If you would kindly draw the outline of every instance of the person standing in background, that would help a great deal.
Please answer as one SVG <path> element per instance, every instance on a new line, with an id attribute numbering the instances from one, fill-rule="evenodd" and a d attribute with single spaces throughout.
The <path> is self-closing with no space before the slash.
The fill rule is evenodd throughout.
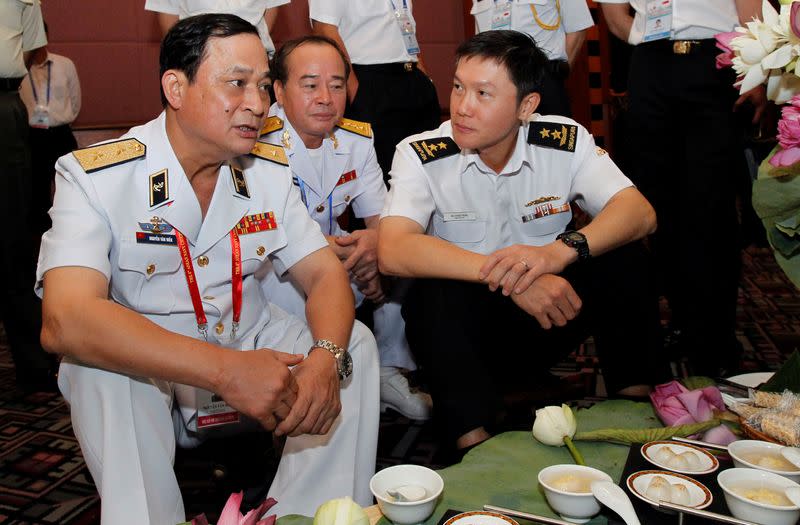
<path id="1" fill-rule="evenodd" d="M 0 312 L 16 369 L 17 386 L 21 391 L 54 390 L 55 384 L 51 373 L 52 359 L 44 352 L 38 340 L 41 327 L 41 305 L 28 284 L 34 272 L 34 249 L 30 242 L 30 236 L 24 222 L 29 213 L 31 194 L 31 163 L 27 112 L 19 94 L 19 88 L 33 58 L 33 51 L 47 44 L 39 0 L 11 0 L 0 2 L 0 200 L 0 221 L 9 226 L 0 241 Z"/>
<path id="2" fill-rule="evenodd" d="M 543 80 L 541 91 L 542 101 L 538 109 L 539 114 L 548 114 L 571 115 L 570 104 L 564 83 L 585 40 L 586 29 L 594 25 L 586 0 L 473 0 L 471 13 L 474 17 L 477 32 L 501 29 L 511 29 L 526 33 L 533 37 L 540 49 L 544 51 L 550 61 Z"/>
<path id="3" fill-rule="evenodd" d="M 735 368 L 741 349 L 735 337 L 737 289 L 740 263 L 735 175 L 743 154 L 743 132 L 740 119 L 734 112 L 751 103 L 753 107 L 752 121 L 757 123 L 766 104 L 763 86 L 736 98 L 733 71 L 715 68 L 717 50 L 714 35 L 761 16 L 759 0 L 599 0 L 611 33 L 633 46 L 628 83 L 628 124 L 625 136 L 630 178 L 657 210 L 659 230 L 651 239 L 662 284 L 671 312 L 671 338 L 677 339 L 675 358 L 688 357 L 691 373 L 715 377 Z"/>
<path id="4" fill-rule="evenodd" d="M 207 0 L 145 0 L 145 10 L 157 12 L 162 35 L 166 35 L 170 28 L 179 20 L 195 15 L 207 13 L 225 13 L 237 15 L 256 27 L 265 49 L 270 57 L 275 51 L 275 46 L 270 35 L 273 29 L 279 6 L 287 4 L 292 0 L 225 0 L 221 1 Z"/>
<path id="5" fill-rule="evenodd" d="M 30 128 L 30 141 L 32 153 L 32 222 L 41 234 L 49 228 L 51 223 L 47 212 L 50 207 L 54 190 L 54 167 L 57 159 L 78 147 L 70 125 L 78 116 L 81 106 L 81 92 L 79 78 L 74 64 L 69 58 L 50 52 L 45 46 L 34 51 L 29 73 L 21 84 L 20 95 L 27 109 Z M 47 25 L 45 24 L 45 33 L 49 36 Z"/>

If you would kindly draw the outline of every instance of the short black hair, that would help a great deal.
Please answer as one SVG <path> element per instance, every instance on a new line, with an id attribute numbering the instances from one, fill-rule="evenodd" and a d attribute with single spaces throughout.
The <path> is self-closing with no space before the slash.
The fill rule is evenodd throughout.
<path id="1" fill-rule="evenodd" d="M 182 71 L 190 83 L 194 81 L 198 68 L 206 56 L 207 42 L 211 37 L 224 38 L 242 34 L 252 34 L 258 37 L 258 31 L 255 26 L 235 15 L 227 14 L 202 14 L 183 19 L 176 23 L 165 36 L 161 44 L 159 60 L 159 82 L 164 73 L 171 69 Z M 161 96 L 162 106 L 166 107 L 167 101 L 162 89 Z"/>
<path id="2" fill-rule="evenodd" d="M 308 44 L 328 45 L 334 48 L 338 53 L 344 65 L 345 81 L 349 78 L 351 67 L 345 54 L 336 42 L 330 38 L 319 35 L 308 35 L 285 42 L 272 58 L 270 65 L 270 77 L 273 82 L 280 80 L 284 85 L 288 78 L 288 60 L 291 53 L 301 45 Z"/>
<path id="3" fill-rule="evenodd" d="M 517 89 L 517 103 L 519 103 L 529 94 L 540 90 L 545 71 L 549 61 L 546 55 L 536 44 L 532 37 L 527 34 L 512 30 L 492 30 L 479 33 L 462 43 L 456 50 L 456 64 L 463 59 L 477 57 L 495 60 L 506 67 L 510 78 Z"/>

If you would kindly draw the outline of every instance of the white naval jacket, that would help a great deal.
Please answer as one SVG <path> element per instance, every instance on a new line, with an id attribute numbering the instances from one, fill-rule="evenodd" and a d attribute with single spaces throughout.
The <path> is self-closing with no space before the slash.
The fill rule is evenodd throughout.
<path id="1" fill-rule="evenodd" d="M 595 216 L 616 193 L 632 184 L 587 131 L 573 120 L 565 117 L 535 115 L 533 121 L 520 127 L 514 152 L 500 175 L 488 168 L 473 150 L 460 150 L 452 138 L 451 122 L 447 121 L 437 129 L 409 137 L 398 144 L 391 172 L 390 189 L 382 216 L 403 216 L 416 221 L 429 233 L 473 252 L 486 254 L 513 244 L 544 245 L 553 241 L 566 227 L 573 216 L 569 204 L 573 200 L 591 216 Z"/>
<path id="2" fill-rule="evenodd" d="M 110 281 L 109 295 L 115 302 L 139 313 L 168 330 L 191 337 L 200 337 L 175 235 L 175 228 L 187 237 L 204 311 L 208 319 L 208 341 L 242 351 L 268 346 L 270 327 L 270 307 L 253 275 L 269 259 L 277 271 L 284 272 L 303 257 L 327 245 L 316 223 L 309 218 L 285 165 L 249 155 L 240 157 L 222 166 L 211 203 L 204 221 L 196 196 L 166 137 L 164 112 L 155 120 L 130 130 L 121 139 L 64 155 L 57 163 L 57 190 L 51 214 L 54 226 L 43 236 L 37 271 L 36 291 L 41 297 L 44 273 L 55 267 L 80 266 L 99 270 Z M 240 326 L 235 339 L 231 339 L 232 304 L 230 231 L 238 225 L 242 257 L 243 299 Z M 193 388 L 176 386 L 176 394 L 187 423 L 193 413 Z M 239 223 L 249 217 L 250 225 Z M 279 159 L 279 149 L 273 151 Z"/>

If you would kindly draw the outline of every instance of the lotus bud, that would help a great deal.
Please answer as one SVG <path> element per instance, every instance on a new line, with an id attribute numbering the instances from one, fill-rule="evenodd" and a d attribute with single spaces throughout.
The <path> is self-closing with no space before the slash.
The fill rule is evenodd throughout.
<path id="1" fill-rule="evenodd" d="M 349 497 L 330 500 L 320 505 L 315 514 L 313 521 L 313 525 L 369 525 L 369 519 L 363 509 Z"/>

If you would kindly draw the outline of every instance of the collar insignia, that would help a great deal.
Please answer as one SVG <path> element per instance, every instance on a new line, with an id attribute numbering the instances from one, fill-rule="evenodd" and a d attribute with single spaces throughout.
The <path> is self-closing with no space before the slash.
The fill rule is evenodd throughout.
<path id="1" fill-rule="evenodd" d="M 529 124 L 528 143 L 534 145 L 552 148 L 564 151 L 571 152 L 575 151 L 578 127 L 575 125 L 570 125 L 548 122 L 535 121 Z"/>
<path id="2" fill-rule="evenodd" d="M 169 200 L 169 193 L 168 170 L 164 169 L 149 176 L 149 202 L 150 208 L 158 206 Z"/>
<path id="3" fill-rule="evenodd" d="M 291 138 L 289 130 L 288 129 L 283 131 L 281 135 L 281 142 L 282 146 L 286 149 L 291 149 L 292 145 L 291 142 Z"/>
<path id="4" fill-rule="evenodd" d="M 237 168 L 230 166 L 231 172 L 232 181 L 234 185 L 235 192 L 240 196 L 249 199 L 250 195 L 249 191 L 243 171 Z"/>
<path id="5" fill-rule="evenodd" d="M 460 149 L 451 137 L 437 137 L 439 138 L 427 139 L 409 143 L 423 164 L 439 159 L 451 156 L 459 153 Z"/>

